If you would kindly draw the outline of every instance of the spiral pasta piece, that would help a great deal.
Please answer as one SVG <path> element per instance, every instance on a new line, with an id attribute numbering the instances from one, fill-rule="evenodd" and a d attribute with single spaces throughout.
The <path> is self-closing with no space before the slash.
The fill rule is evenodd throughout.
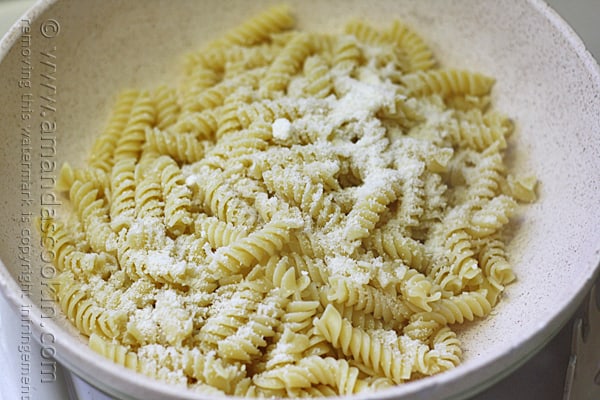
<path id="1" fill-rule="evenodd" d="M 485 275 L 491 280 L 492 284 L 501 286 L 511 283 L 515 278 L 514 272 L 508 261 L 504 242 L 496 238 L 492 237 L 484 243 L 479 253 L 478 258 L 482 269 Z"/>
<path id="2" fill-rule="evenodd" d="M 312 327 L 313 317 L 315 316 L 320 305 L 318 301 L 310 300 L 293 300 L 288 303 L 285 314 L 282 317 L 282 322 L 293 332 L 303 332 Z"/>
<path id="3" fill-rule="evenodd" d="M 110 205 L 110 215 L 112 228 L 117 232 L 123 228 L 127 227 L 131 224 L 135 211 L 135 180 L 134 176 L 135 166 L 135 160 L 127 158 L 117 162 L 112 170 L 111 179 L 111 189 L 112 197 Z"/>
<path id="4" fill-rule="evenodd" d="M 372 26 L 366 22 L 362 20 L 355 19 L 351 21 L 346 24 L 344 29 L 345 33 L 352 35 L 358 39 L 361 42 L 367 45 L 374 46 L 379 46 L 385 43 L 385 38 L 383 34 Z"/>
<path id="5" fill-rule="evenodd" d="M 465 320 L 472 321 L 477 317 L 484 317 L 490 313 L 491 309 L 491 305 L 487 299 L 485 291 L 481 290 L 482 291 L 465 292 L 449 298 L 442 298 L 437 302 L 431 303 L 432 311 L 444 317 L 446 324 L 463 323 Z"/>
<path id="6" fill-rule="evenodd" d="M 357 44 L 356 39 L 350 36 L 343 36 L 339 37 L 336 37 L 332 51 L 332 68 L 344 71 L 352 71 L 361 63 L 362 57 L 362 52 Z"/>
<path id="7" fill-rule="evenodd" d="M 155 161 L 154 168 L 160 172 L 161 187 L 163 191 L 165 224 L 168 230 L 174 235 L 179 235 L 183 233 L 192 222 L 189 208 L 191 204 L 191 192 L 186 185 L 180 169 L 174 160 L 167 156 L 162 156 Z"/>
<path id="8" fill-rule="evenodd" d="M 228 246 L 222 247 L 216 253 L 213 267 L 217 275 L 234 274 L 245 270 L 259 263 L 267 261 L 269 257 L 275 254 L 282 249 L 284 245 L 289 239 L 290 231 L 295 226 L 288 221 L 273 221 L 262 228 L 232 243 Z"/>
<path id="9" fill-rule="evenodd" d="M 306 58 L 316 50 L 315 39 L 311 34 L 299 34 L 288 43 L 271 65 L 268 70 L 266 76 L 261 83 L 261 90 L 266 93 L 270 93 L 285 90 L 292 75 L 299 70 Z"/>
<path id="10" fill-rule="evenodd" d="M 266 279 L 273 284 L 273 286 L 279 290 L 282 297 L 286 298 L 294 294 L 300 293 L 306 289 L 310 283 L 310 278 L 301 272 L 299 275 L 297 272 L 297 268 L 291 264 L 287 256 L 280 257 L 278 254 L 270 258 L 262 270 Z"/>
<path id="11" fill-rule="evenodd" d="M 220 81 L 220 77 L 216 70 L 205 67 L 198 67 L 190 71 L 189 78 L 181 87 L 180 90 L 182 93 L 182 104 L 181 111 L 185 113 L 190 111 L 188 108 L 188 104 L 192 103 L 195 98 L 205 90 L 212 87 Z"/>
<path id="12" fill-rule="evenodd" d="M 149 93 L 143 92 L 132 105 L 131 114 L 123 131 L 119 137 L 114 152 L 114 163 L 126 158 L 131 158 L 138 159 L 142 150 L 142 146 L 145 140 L 145 132 L 146 128 L 151 127 L 155 124 L 156 118 L 156 110 L 153 104 Z"/>
<path id="13" fill-rule="evenodd" d="M 246 230 L 238 228 L 231 224 L 229 224 L 214 217 L 200 216 L 195 222 L 195 231 L 206 237 L 213 249 L 217 249 L 221 247 L 226 246 L 247 235 Z"/>
<path id="14" fill-rule="evenodd" d="M 264 12 L 247 21 L 235 29 L 226 34 L 223 40 L 225 43 L 238 44 L 248 46 L 256 44 L 268 39 L 274 33 L 289 29 L 293 25 L 294 21 L 288 6 L 282 5 L 272 7 Z"/>
<path id="15" fill-rule="evenodd" d="M 154 107 L 156 111 L 156 127 L 160 129 L 165 129 L 172 125 L 177 121 L 180 110 L 177 97 L 176 91 L 166 86 L 161 86 L 153 92 Z"/>
<path id="16" fill-rule="evenodd" d="M 145 135 L 145 141 L 147 148 L 151 151 L 155 151 L 159 154 L 171 156 L 176 161 L 182 163 L 192 163 L 201 160 L 204 156 L 209 145 L 205 142 L 198 140 L 194 134 L 188 133 L 182 133 L 176 134 L 169 131 L 163 131 L 156 129 L 147 129 Z"/>
<path id="17" fill-rule="evenodd" d="M 501 118 L 496 114 L 495 118 L 486 118 L 478 108 L 459 115 L 457 119 L 452 121 L 449 127 L 449 131 L 452 138 L 453 143 L 460 143 L 481 152 L 492 145 L 497 145 L 501 150 L 507 147 L 506 139 L 511 133 L 513 128 L 512 123 L 507 118 Z"/>
<path id="18" fill-rule="evenodd" d="M 345 233 L 346 238 L 350 241 L 367 237 L 374 228 L 380 218 L 381 213 L 386 210 L 388 205 L 398 198 L 401 186 L 400 181 L 394 180 L 388 183 L 388 179 L 382 179 L 383 185 L 375 188 L 364 194 L 362 198 L 355 205 L 348 216 L 348 224 Z M 378 178 L 385 173 L 385 171 L 379 175 L 378 173 Z"/>
<path id="19" fill-rule="evenodd" d="M 468 71 L 452 69 L 446 70 L 441 70 L 430 70 L 425 72 L 421 71 L 406 75 L 403 79 L 409 90 L 415 95 L 419 96 L 437 93 L 444 97 L 458 94 L 465 95 L 481 96 L 489 93 L 495 80 L 481 74 Z"/>
<path id="20" fill-rule="evenodd" d="M 112 230 L 109 223 L 109 210 L 105 202 L 102 198 L 98 198 L 98 191 L 91 182 L 85 183 L 76 180 L 71 187 L 69 192 L 69 196 L 75 210 L 88 235 L 88 239 L 93 249 L 98 252 L 105 252 L 114 253 L 116 242 L 116 235 Z"/>
<path id="21" fill-rule="evenodd" d="M 322 227 L 333 223 L 340 218 L 341 211 L 339 207 L 336 203 L 332 201 L 331 197 L 327 196 L 321 183 L 314 183 L 305 176 L 296 176 L 296 180 L 289 180 L 289 173 L 284 169 L 273 167 L 270 171 L 266 171 L 263 175 L 267 188 L 273 191 L 309 215 L 317 225 Z"/>
<path id="22" fill-rule="evenodd" d="M 368 246 L 376 251 L 379 256 L 386 256 L 392 259 L 401 259 L 407 265 L 423 273 L 430 266 L 431 261 L 426 249 L 423 244 L 411 238 L 404 235 L 398 229 L 382 229 L 375 229 L 370 236 L 365 239 Z"/>
<path id="23" fill-rule="evenodd" d="M 213 139 L 218 128 L 217 116 L 215 114 L 215 110 L 209 109 L 211 110 L 205 110 L 199 113 L 182 113 L 177 122 L 173 125 L 172 130 L 177 133 L 188 133 L 200 140 L 207 139 Z"/>
<path id="24" fill-rule="evenodd" d="M 519 201 L 526 202 L 531 202 L 535 201 L 537 197 L 536 190 L 537 180 L 534 176 L 530 175 L 518 177 L 509 174 L 507 178 L 507 183 L 509 188 L 509 192 L 512 197 Z"/>
<path id="25" fill-rule="evenodd" d="M 312 96 L 316 98 L 325 98 L 330 94 L 333 88 L 331 78 L 329 75 L 329 67 L 323 58 L 316 56 L 311 56 L 306 59 L 304 63 L 304 73 L 308 81 L 305 91 L 308 96 Z"/>
<path id="26" fill-rule="evenodd" d="M 216 177 L 216 179 L 207 180 L 207 182 L 198 185 L 198 197 L 209 215 L 213 215 L 225 222 L 236 224 L 243 226 L 253 226 L 257 219 L 257 212 L 242 198 L 241 194 L 232 189 L 232 185 L 226 180 L 221 177 Z"/>
<path id="27" fill-rule="evenodd" d="M 136 103 L 140 94 L 138 90 L 128 90 L 121 93 L 118 98 L 114 107 L 111 117 L 105 130 L 96 140 L 90 153 L 89 161 L 91 168 L 97 168 L 105 172 L 109 172 L 113 164 L 112 159 L 120 137 L 128 122 L 133 108 L 138 103 Z"/>
<path id="28" fill-rule="evenodd" d="M 408 72 L 412 72 L 420 70 L 427 70 L 433 67 L 436 62 L 433 54 L 431 50 L 419 35 L 418 35 L 410 28 L 399 21 L 394 21 L 391 28 L 385 32 L 385 37 L 406 52 L 409 66 Z"/>
<path id="29" fill-rule="evenodd" d="M 373 287 L 353 284 L 349 279 L 338 278 L 330 278 L 330 283 L 331 289 L 327 295 L 327 300 L 331 302 L 339 303 L 353 308 L 358 311 L 361 311 L 367 314 L 373 314 L 374 318 L 381 319 L 385 322 L 390 322 L 394 320 L 402 321 L 410 313 L 406 305 L 393 296 L 387 295 Z"/>
<path id="30" fill-rule="evenodd" d="M 109 342 L 101 337 L 99 334 L 91 333 L 89 340 L 89 346 L 92 350 L 114 362 L 127 368 L 134 370 L 138 370 L 139 361 L 136 353 L 131 351 L 124 346 Z"/>
<path id="31" fill-rule="evenodd" d="M 247 127 L 259 119 L 267 123 L 271 123 L 280 118 L 284 118 L 292 120 L 298 118 L 301 114 L 301 112 L 297 106 L 279 101 L 267 99 L 267 100 L 242 105 L 237 111 L 237 117 L 242 127 Z"/>
<path id="32" fill-rule="evenodd" d="M 108 338 L 113 338 L 119 335 L 124 326 L 123 325 L 126 317 L 123 312 L 108 312 L 95 304 L 87 295 L 80 284 L 69 280 L 68 276 L 64 274 L 58 277 L 57 288 L 57 295 L 60 300 L 59 304 L 64 313 L 75 325 L 80 331 L 89 336 L 93 333 L 101 335 Z"/>
<path id="33" fill-rule="evenodd" d="M 104 169 L 98 168 L 87 168 L 83 169 L 79 168 L 74 168 L 68 163 L 64 163 L 61 168 L 58 179 L 57 178 L 55 189 L 58 191 L 62 191 L 67 192 L 72 185 L 76 180 L 84 182 L 92 182 L 94 186 L 100 190 L 99 194 L 101 195 L 108 196 L 108 191 L 110 184 L 109 174 L 106 173 Z"/>
<path id="34" fill-rule="evenodd" d="M 52 255 L 54 263 L 58 271 L 64 270 L 67 264 L 65 259 L 67 255 L 76 250 L 75 243 L 71 238 L 68 230 L 63 223 L 54 219 L 39 219 L 37 225 L 41 238 L 41 242 L 50 253 Z"/>
<path id="35" fill-rule="evenodd" d="M 223 340 L 232 335 L 241 327 L 249 321 L 249 315 L 257 310 L 259 303 L 263 299 L 263 294 L 254 286 L 249 285 L 245 287 L 240 291 L 233 292 L 230 297 L 222 299 L 221 302 L 213 306 L 215 310 L 213 315 L 210 316 L 200 330 L 199 334 L 204 343 L 214 350 L 218 349 L 219 343 Z"/>
<path id="36" fill-rule="evenodd" d="M 351 323 L 342 319 L 340 314 L 330 305 L 326 309 L 321 318 L 315 321 L 315 326 L 322 335 L 331 343 L 342 351 L 346 356 L 350 356 L 355 360 L 360 362 L 368 368 L 392 380 L 396 383 L 400 383 L 409 378 L 414 364 L 414 354 L 402 353 L 399 348 L 393 349 L 380 340 L 359 329 L 352 327 Z"/>
<path id="37" fill-rule="evenodd" d="M 252 358 L 261 354 L 260 347 L 264 347 L 267 345 L 266 338 L 273 337 L 280 323 L 281 317 L 284 311 L 282 307 L 285 299 L 275 291 L 266 296 L 254 313 L 250 315 L 248 322 L 237 330 L 235 334 L 227 336 L 226 338 L 218 343 L 218 354 L 227 359 L 231 359 L 243 361 L 250 361 Z"/>
<path id="38" fill-rule="evenodd" d="M 335 395 L 344 395 L 358 393 L 367 387 L 366 383 L 358 378 L 360 372 L 357 368 L 350 366 L 346 360 L 340 360 L 329 357 L 323 358 L 316 356 L 311 356 L 301 360 L 295 365 L 290 365 L 269 371 L 258 376 L 255 380 L 256 384 L 260 387 L 271 389 L 285 389 L 288 391 L 298 389 L 307 389 L 317 385 L 326 385 L 335 389 Z"/>
<path id="39" fill-rule="evenodd" d="M 161 186 L 160 177 L 150 174 L 140 180 L 135 187 L 134 200 L 135 198 L 135 217 L 143 219 L 151 219 L 159 221 L 164 218 L 164 205 L 163 192 Z"/>

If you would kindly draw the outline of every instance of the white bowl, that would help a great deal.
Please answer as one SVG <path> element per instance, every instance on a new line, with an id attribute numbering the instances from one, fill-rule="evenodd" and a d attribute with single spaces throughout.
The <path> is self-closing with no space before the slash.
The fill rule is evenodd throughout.
<path id="1" fill-rule="evenodd" d="M 511 166 L 518 171 L 532 171 L 540 178 L 539 201 L 525 207 L 510 248 L 518 281 L 510 286 L 493 315 L 460 331 L 466 352 L 464 363 L 454 370 L 361 398 L 427 399 L 460 398 L 472 395 L 504 377 L 546 344 L 568 319 L 597 276 L 600 257 L 600 69 L 574 32 L 543 1 L 434 1 L 291 1 L 301 29 L 334 30 L 351 17 L 360 16 L 376 23 L 400 18 L 416 29 L 431 46 L 442 65 L 476 70 L 497 78 L 493 94 L 494 105 L 516 121 L 516 133 L 511 138 Z M 272 1 L 162 1 L 132 2 L 64 1 L 40 1 L 24 17 L 30 22 L 15 25 L 0 46 L 0 125 L 2 170 L 0 198 L 1 256 L 0 290 L 18 312 L 31 303 L 30 325 L 48 357 L 52 356 L 86 380 L 114 396 L 131 399 L 209 398 L 161 383 L 120 367 L 89 350 L 85 340 L 58 312 L 57 306 L 42 295 L 50 272 L 40 259 L 39 246 L 32 242 L 30 265 L 19 259 L 21 240 L 38 240 L 26 219 L 28 212 L 39 213 L 52 198 L 41 188 L 63 161 L 80 163 L 105 121 L 118 91 L 128 87 L 155 87 L 178 71 L 182 56 L 266 7 Z M 56 166 L 40 164 L 41 129 L 51 130 L 56 139 Z M 31 188 L 21 188 L 22 154 L 27 153 L 22 133 L 24 127 L 31 131 Z M 27 297 L 20 288 L 26 278 L 33 279 Z M 57 125 L 42 125 L 51 118 Z"/>

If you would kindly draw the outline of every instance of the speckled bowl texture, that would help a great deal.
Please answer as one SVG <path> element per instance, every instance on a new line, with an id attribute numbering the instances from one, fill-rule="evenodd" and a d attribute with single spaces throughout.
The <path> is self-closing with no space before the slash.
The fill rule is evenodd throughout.
<path id="1" fill-rule="evenodd" d="M 441 65 L 476 70 L 497 78 L 493 93 L 495 107 L 514 118 L 516 130 L 510 141 L 509 162 L 515 171 L 535 173 L 539 179 L 539 201 L 522 209 L 509 250 L 518 280 L 510 286 L 492 316 L 460 330 L 465 349 L 464 363 L 453 371 L 358 398 L 430 400 L 467 398 L 502 378 L 542 347 L 568 320 L 598 274 L 600 250 L 600 70 L 573 30 L 540 0 L 364 1 L 304 1 L 291 1 L 301 28 L 338 32 L 350 17 L 363 17 L 382 26 L 398 17 L 414 28 L 430 44 Z M 62 162 L 82 163 L 95 135 L 101 132 L 117 93 L 127 87 L 155 87 L 179 71 L 183 54 L 218 36 L 273 2 L 237 0 L 119 2 L 115 1 L 70 0 L 39 2 L 24 18 L 30 22 L 15 25 L 0 45 L 0 134 L 2 138 L 0 189 L 0 290 L 17 311 L 25 304 L 33 304 L 30 315 L 34 334 L 69 369 L 114 396 L 130 399 L 200 399 L 208 397 L 159 383 L 111 363 L 89 350 L 84 339 L 63 319 L 43 293 L 48 280 L 37 237 L 28 220 L 46 209 L 57 209 L 53 199 L 43 187 Z M 43 137 L 56 137 L 54 157 L 43 158 Z M 29 164 L 31 187 L 21 186 Z"/>

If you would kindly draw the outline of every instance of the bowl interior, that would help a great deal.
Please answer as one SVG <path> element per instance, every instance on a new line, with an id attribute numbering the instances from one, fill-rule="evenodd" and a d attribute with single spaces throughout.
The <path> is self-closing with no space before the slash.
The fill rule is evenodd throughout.
<path id="1" fill-rule="evenodd" d="M 494 107 L 513 117 L 517 128 L 510 140 L 510 163 L 515 172 L 534 172 L 540 181 L 538 202 L 524 207 L 514 226 L 514 236 L 510 244 L 511 257 L 518 280 L 508 288 L 494 315 L 460 330 L 465 349 L 464 362 L 457 370 L 380 393 L 395 398 L 431 399 L 464 395 L 483 381 L 490 382 L 513 367 L 547 341 L 567 319 L 596 274 L 600 253 L 600 118 L 600 72 L 571 29 L 540 1 L 396 1 L 308 1 L 291 1 L 300 29 L 338 32 L 350 17 L 363 17 L 383 27 L 397 17 L 410 25 L 429 43 L 441 65 L 476 70 L 498 79 L 493 92 Z M 184 393 L 118 368 L 88 350 L 83 339 L 59 314 L 57 306 L 48 300 L 46 286 L 53 270 L 44 260 L 31 220 L 37 215 L 59 211 L 65 200 L 55 196 L 49 188 L 63 161 L 81 166 L 95 137 L 102 129 L 118 92 L 127 87 L 155 88 L 162 82 L 175 87 L 183 56 L 273 3 L 269 1 L 185 1 L 173 2 L 153 0 L 140 7 L 137 2 L 68 0 L 42 3 L 3 41 L 4 58 L 0 65 L 0 134 L 3 138 L 2 155 L 0 257 L 5 267 L 0 270 L 0 285 L 15 307 L 29 299 L 38 309 L 31 321 L 38 333 L 52 332 L 57 359 L 111 393 L 133 397 L 158 398 L 176 394 L 195 399 L 195 393 Z"/>

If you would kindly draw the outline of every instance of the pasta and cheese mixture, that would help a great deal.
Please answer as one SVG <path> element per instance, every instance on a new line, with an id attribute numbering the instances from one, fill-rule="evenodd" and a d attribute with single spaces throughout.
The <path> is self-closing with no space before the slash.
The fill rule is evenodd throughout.
<path id="1" fill-rule="evenodd" d="M 294 397 L 340 395 L 384 388 L 448 370 L 461 362 L 461 344 L 452 326 L 486 317 L 514 276 L 506 253 L 507 225 L 519 202 L 534 201 L 536 180 L 530 176 L 509 176 L 503 157 L 513 126 L 507 117 L 489 107 L 493 79 L 474 71 L 439 68 L 429 47 L 409 27 L 397 21 L 380 30 L 361 20 L 350 21 L 338 35 L 297 31 L 289 8 L 280 5 L 264 11 L 187 58 L 180 78 L 153 90 L 131 90 L 121 93 L 108 124 L 94 144 L 86 167 L 63 166 L 56 189 L 67 194 L 73 214 L 62 220 L 41 220 L 42 239 L 53 255 L 58 274 L 54 280 L 57 298 L 65 314 L 88 340 L 91 348 L 120 364 L 160 380 L 207 393 L 259 397 Z"/>

